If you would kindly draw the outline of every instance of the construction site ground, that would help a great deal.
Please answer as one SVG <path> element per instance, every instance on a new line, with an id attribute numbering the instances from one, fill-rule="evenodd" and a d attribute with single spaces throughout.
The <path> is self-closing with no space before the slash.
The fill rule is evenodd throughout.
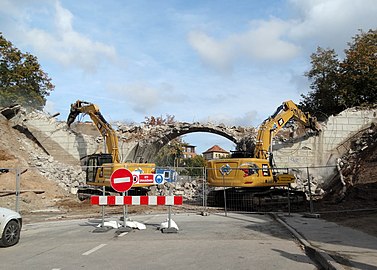
<path id="1" fill-rule="evenodd" d="M 71 194 L 52 179 L 46 178 L 40 174 L 38 170 L 29 164 L 30 154 L 24 144 L 30 144 L 30 139 L 23 133 L 9 126 L 7 120 L 1 116 L 0 123 L 0 168 L 22 168 L 20 186 L 21 193 L 20 202 L 20 209 L 26 223 L 57 219 L 65 219 L 79 217 L 99 216 L 101 209 L 97 206 L 93 206 L 87 201 L 79 201 L 76 196 Z M 377 236 L 377 212 L 376 208 L 377 196 L 377 160 L 373 157 L 377 155 L 377 147 L 368 150 L 373 152 L 368 157 L 365 162 L 361 162 L 356 184 L 348 188 L 345 199 L 337 202 L 328 198 L 324 201 L 314 201 L 314 211 L 320 213 L 322 218 Z M 11 170 L 0 172 L 0 206 L 13 209 L 15 205 L 15 196 L 12 192 L 16 191 L 15 172 Z M 130 213 L 151 213 L 155 211 L 163 212 L 167 209 L 142 206 L 134 206 L 130 208 Z M 176 211 L 202 211 L 203 208 L 190 205 L 179 207 Z M 121 213 L 121 207 L 107 207 L 107 213 Z M 215 208 L 213 211 L 222 211 Z"/>

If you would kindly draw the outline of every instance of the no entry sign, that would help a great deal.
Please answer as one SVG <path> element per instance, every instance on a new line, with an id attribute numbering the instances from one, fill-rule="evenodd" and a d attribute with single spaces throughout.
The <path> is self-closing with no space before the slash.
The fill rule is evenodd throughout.
<path id="1" fill-rule="evenodd" d="M 111 185 L 113 189 L 119 192 L 125 192 L 129 190 L 132 187 L 133 183 L 133 176 L 131 172 L 127 169 L 123 168 L 119 168 L 113 172 L 110 178 Z"/>

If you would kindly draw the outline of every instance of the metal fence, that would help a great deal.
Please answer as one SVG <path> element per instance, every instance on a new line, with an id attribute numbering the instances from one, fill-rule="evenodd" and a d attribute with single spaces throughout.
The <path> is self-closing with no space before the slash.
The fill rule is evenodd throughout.
<path id="1" fill-rule="evenodd" d="M 317 199 L 324 195 L 324 189 L 331 190 L 330 185 L 336 189 L 337 186 L 342 185 L 335 165 L 333 166 L 299 167 L 289 168 L 279 168 L 292 173 L 296 176 L 296 182 L 289 187 L 284 187 L 274 188 L 268 191 L 262 189 L 251 192 L 249 189 L 222 187 L 213 187 L 208 185 L 207 178 L 208 169 L 201 167 L 182 167 L 156 168 L 159 172 L 167 171 L 171 172 L 168 180 L 162 185 L 149 187 L 147 191 L 147 195 L 176 195 L 183 196 L 184 204 L 188 206 L 192 206 L 194 210 L 203 211 L 240 211 L 244 212 L 285 211 L 308 211 L 313 212 L 317 211 L 316 206 Z M 35 176 L 27 181 L 34 181 L 36 175 L 43 175 L 40 168 L 35 167 L 23 168 L 0 168 L 0 207 L 4 207 L 16 210 L 18 212 L 26 210 L 25 207 L 33 202 L 30 200 L 45 200 L 43 193 L 43 189 L 34 189 L 30 188 L 26 180 L 27 172 L 33 172 Z M 67 185 L 79 182 L 73 175 L 70 179 L 66 179 L 68 182 L 64 184 L 58 181 L 52 184 L 62 186 L 68 191 L 77 189 L 77 183 L 75 187 Z M 25 197 L 31 192 L 38 195 L 31 198 Z M 231 168 L 237 170 L 240 168 Z"/>
<path id="2" fill-rule="evenodd" d="M 3 207 L 13 209 L 19 213 L 20 207 L 20 192 L 21 168 L 0 168 L 0 207 Z"/>

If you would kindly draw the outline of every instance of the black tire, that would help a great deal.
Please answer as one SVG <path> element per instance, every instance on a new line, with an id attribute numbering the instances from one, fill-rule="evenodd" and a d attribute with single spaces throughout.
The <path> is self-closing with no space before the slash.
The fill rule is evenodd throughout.
<path id="1" fill-rule="evenodd" d="M 7 247 L 12 246 L 18 243 L 20 238 L 20 232 L 21 230 L 20 225 L 17 221 L 13 220 L 12 220 L 8 222 L 4 229 L 1 240 L 0 241 L 0 246 Z"/>

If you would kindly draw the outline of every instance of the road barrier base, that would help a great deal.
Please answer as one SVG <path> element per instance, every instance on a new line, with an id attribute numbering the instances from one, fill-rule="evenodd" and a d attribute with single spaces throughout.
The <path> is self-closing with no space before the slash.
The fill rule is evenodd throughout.
<path id="1" fill-rule="evenodd" d="M 91 232 L 96 233 L 104 233 L 109 231 L 113 229 L 112 227 L 108 226 L 102 226 L 104 227 L 100 226 L 102 227 L 98 227 Z"/>
<path id="2" fill-rule="evenodd" d="M 174 228 L 175 227 L 171 227 L 169 228 L 165 228 L 161 229 L 162 233 L 178 233 L 178 229 Z"/>
<path id="3" fill-rule="evenodd" d="M 116 232 L 116 233 L 121 234 L 121 233 L 133 231 L 133 228 L 127 226 L 123 227 L 124 226 L 120 227 L 119 227 Z"/>

